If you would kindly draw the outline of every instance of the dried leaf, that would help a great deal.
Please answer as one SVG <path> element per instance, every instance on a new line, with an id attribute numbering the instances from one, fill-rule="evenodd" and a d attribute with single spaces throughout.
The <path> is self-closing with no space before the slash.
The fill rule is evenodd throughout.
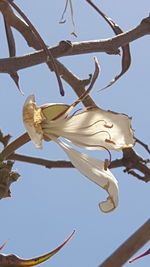
<path id="1" fill-rule="evenodd" d="M 65 7 L 62 14 L 61 18 L 59 22 L 60 24 L 64 24 L 66 22 L 66 18 L 65 20 L 64 18 L 68 5 L 70 6 L 71 20 L 72 20 L 73 30 L 71 34 L 75 37 L 77 37 L 76 30 L 76 28 L 74 20 L 73 8 L 72 4 L 72 0 L 66 0 Z"/>
<path id="2" fill-rule="evenodd" d="M 66 19 L 64 19 L 64 16 L 66 12 L 69 1 L 70 0 L 66 0 L 65 7 L 64 9 L 60 20 L 59 23 L 62 24 L 66 22 Z"/>
<path id="3" fill-rule="evenodd" d="M 128 44 L 122 47 L 122 49 L 123 54 L 122 55 L 122 69 L 120 73 L 113 79 L 103 88 L 99 90 L 103 90 L 107 88 L 113 84 L 129 69 L 131 62 L 131 57 L 129 44 Z M 121 33 L 123 33 L 122 29 L 110 18 L 101 11 L 91 0 L 87 0 L 88 3 L 102 16 L 111 27 L 115 34 L 117 35 Z"/>

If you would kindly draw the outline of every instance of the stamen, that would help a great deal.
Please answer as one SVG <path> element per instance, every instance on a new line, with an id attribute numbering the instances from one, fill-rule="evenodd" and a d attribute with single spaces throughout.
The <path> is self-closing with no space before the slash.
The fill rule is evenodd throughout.
<path id="1" fill-rule="evenodd" d="M 85 138 L 88 137 L 96 135 L 100 133 L 104 133 L 108 134 L 109 138 L 110 139 L 105 138 L 107 139 L 104 139 L 104 141 L 112 143 L 111 142 L 111 136 L 109 132 L 104 130 L 100 130 L 102 131 L 96 131 L 98 132 L 87 134 L 85 131 L 84 136 Z M 69 136 L 74 136 L 76 134 L 77 137 L 78 135 L 79 139 L 81 135 L 83 138 L 83 134 L 79 134 L 74 131 L 75 132 L 69 132 Z M 50 126 L 46 128 L 44 128 L 48 130 L 49 128 L 50 130 Z M 73 141 L 73 138 L 72 137 L 69 139 Z M 63 137 L 67 139 L 67 137 L 63 136 L 63 133 L 62 136 Z M 80 142 L 78 140 L 78 143 L 80 143 Z M 81 144 L 85 145 L 83 144 L 85 143 L 82 143 Z M 43 130 L 43 127 L 42 128 Z M 112 142 L 113 144 L 113 141 Z"/>
<path id="2" fill-rule="evenodd" d="M 111 137 L 109 133 L 110 132 L 105 131 L 101 130 L 103 131 L 99 131 L 92 134 L 85 134 L 85 136 L 92 136 L 96 135 L 100 133 L 107 133 L 110 139 L 111 139 Z M 105 140 L 107 140 L 106 138 Z M 109 139 L 108 138 L 108 140 L 109 140 Z"/>
<path id="3" fill-rule="evenodd" d="M 100 122 L 104 122 L 106 124 L 102 125 L 107 128 L 112 128 L 113 127 L 113 123 L 112 125 L 106 125 L 108 124 L 107 121 L 103 120 L 97 120 L 97 121 L 89 125 L 84 127 L 78 128 L 79 130 L 82 129 L 80 130 L 85 129 L 86 129 L 91 127 Z M 72 116 L 68 118 L 68 121 L 71 117 L 72 119 L 73 114 Z"/>
<path id="4" fill-rule="evenodd" d="M 114 144 L 115 145 L 117 144 L 113 141 L 109 139 L 105 139 L 105 142 Z"/>
<path id="5" fill-rule="evenodd" d="M 81 108 L 75 111 L 74 112 L 72 115 L 71 114 L 69 118 L 68 116 L 68 121 L 70 119 L 75 115 L 77 115 L 77 112 L 82 111 L 84 110 Z M 79 114 L 78 113 L 78 115 L 79 115 Z"/>

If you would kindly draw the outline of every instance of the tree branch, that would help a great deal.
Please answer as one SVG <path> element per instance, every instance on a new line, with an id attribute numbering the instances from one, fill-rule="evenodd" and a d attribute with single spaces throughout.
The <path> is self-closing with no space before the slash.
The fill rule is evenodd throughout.
<path id="1" fill-rule="evenodd" d="M 98 266 L 101 267 L 120 267 L 128 261 L 136 252 L 150 240 L 150 219 L 145 223 L 130 237 L 108 258 L 100 265 Z"/>
<path id="2" fill-rule="evenodd" d="M 134 150 L 130 148 L 131 149 L 124 149 L 123 156 L 121 159 L 117 159 L 111 162 L 109 166 L 110 170 L 111 168 L 126 167 L 125 172 L 126 172 L 141 180 L 141 181 L 148 182 L 150 181 L 150 170 L 146 165 L 146 161 L 139 156 Z M 43 166 L 47 168 L 74 168 L 74 167 L 70 161 L 60 160 L 54 161 L 41 158 L 37 158 L 18 154 L 14 153 L 10 155 L 10 152 L 6 159 L 13 160 L 29 163 Z M 139 171 L 144 174 L 141 176 L 134 171 L 132 170 L 134 169 Z"/>
<path id="3" fill-rule="evenodd" d="M 31 31 L 28 25 L 20 18 L 15 14 L 10 6 L 7 1 L 0 1 L 0 10 L 2 13 L 5 19 L 7 24 L 12 27 L 14 28 L 22 34 L 27 43 L 30 47 L 33 47 L 37 50 L 41 48 L 37 39 L 33 32 L 31 35 Z M 34 43 L 34 46 L 33 45 Z"/>
<path id="4" fill-rule="evenodd" d="M 29 137 L 28 133 L 25 133 L 19 137 L 15 140 L 6 146 L 0 154 L 0 161 L 2 161 L 8 159 L 9 155 L 10 155 L 19 148 L 23 145 L 30 141 L 30 137 Z"/>
<path id="5" fill-rule="evenodd" d="M 79 42 L 69 43 L 69 49 L 65 49 L 68 48 L 67 42 L 64 41 L 59 43 L 57 46 L 50 48 L 52 56 L 55 58 L 60 58 L 60 57 L 91 53 L 98 52 L 105 52 L 111 54 L 116 54 L 118 50 L 118 48 L 123 46 L 137 39 L 150 34 L 150 17 L 146 17 L 148 18 L 143 19 L 139 26 L 127 32 L 123 33 L 120 34 L 112 38 L 102 40 L 98 40 Z M 11 73 L 12 71 L 16 71 L 39 64 L 43 63 L 47 61 L 47 57 L 44 52 L 44 50 L 40 51 L 23 56 L 12 58 L 0 59 L 0 73 Z"/>
<path id="6" fill-rule="evenodd" d="M 44 159 L 42 158 L 37 158 L 23 155 L 15 153 L 10 155 L 9 155 L 7 159 L 12 160 L 19 161 L 27 163 L 34 164 L 46 167 L 47 168 L 74 168 L 74 167 L 71 162 L 62 160 L 56 160 L 56 161 Z"/>

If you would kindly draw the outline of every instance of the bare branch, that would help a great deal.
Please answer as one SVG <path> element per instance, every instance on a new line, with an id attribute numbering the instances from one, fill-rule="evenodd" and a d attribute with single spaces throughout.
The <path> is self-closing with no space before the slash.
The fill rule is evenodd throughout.
<path id="1" fill-rule="evenodd" d="M 9 155 L 10 155 L 19 148 L 23 145 L 30 141 L 30 138 L 28 134 L 26 133 L 25 133 L 18 138 L 6 146 L 2 152 L 1 151 L 0 157 L 0 161 L 5 160 L 7 159 Z"/>
<path id="2" fill-rule="evenodd" d="M 150 180 L 150 170 L 146 165 L 146 161 L 139 156 L 133 149 L 124 149 L 124 154 L 123 158 L 112 161 L 108 168 L 112 169 L 110 168 L 127 167 L 124 171 L 130 174 L 144 182 L 149 182 Z M 7 159 L 26 162 L 26 163 L 37 164 L 43 166 L 47 168 L 74 168 L 74 167 L 71 162 L 62 160 L 54 161 L 41 158 L 37 158 L 18 154 L 14 153 L 8 155 L 8 154 L 5 148 L 5 155 L 7 153 Z M 143 175 L 142 177 L 133 170 L 137 170 L 144 174 Z M 8 151 L 10 152 L 10 148 Z"/>
<path id="3" fill-rule="evenodd" d="M 108 258 L 100 265 L 98 266 L 101 267 L 120 267 L 128 261 L 136 252 L 150 240 L 150 219 L 145 223 L 130 237 Z"/>
<path id="4" fill-rule="evenodd" d="M 107 39 L 103 40 L 98 40 L 79 42 L 70 43 L 69 41 L 69 45 L 67 41 L 66 45 L 64 45 L 65 41 L 58 43 L 60 44 L 54 47 L 50 48 L 49 47 L 54 58 L 58 58 L 60 57 L 91 53 L 98 52 L 105 52 L 110 54 L 114 54 L 117 53 L 118 48 L 123 46 L 137 39 L 150 34 L 150 17 L 143 19 L 139 26 L 127 32 L 118 35 L 112 38 Z M 15 70 L 15 71 L 29 67 L 46 62 L 47 58 L 44 52 L 42 51 L 37 51 L 39 52 L 32 53 L 27 55 L 14 58 L 6 59 L 0 59 L 0 73 L 9 73 Z"/>
<path id="5" fill-rule="evenodd" d="M 41 158 L 37 158 L 23 155 L 15 153 L 10 155 L 6 158 L 8 159 L 15 160 L 15 161 L 19 161 L 27 163 L 34 164 L 46 167 L 47 168 L 74 168 L 74 167 L 70 161 L 59 160 L 53 161 L 54 160 L 49 160 Z"/>
<path id="6" fill-rule="evenodd" d="M 5 18 L 7 24 L 14 28 L 21 33 L 24 38 L 27 42 L 28 46 L 34 47 L 37 50 L 41 49 L 41 48 L 38 41 L 36 36 L 33 34 L 31 34 L 31 31 L 28 25 L 14 13 L 12 9 L 9 4 L 5 1 L 0 1 L 0 10 Z"/>
<path id="7" fill-rule="evenodd" d="M 35 35 L 39 44 L 40 49 L 43 49 L 45 53 L 47 56 L 47 65 L 49 66 L 48 62 L 50 57 L 51 60 L 51 63 L 54 69 L 59 86 L 61 96 L 62 95 L 64 95 L 64 91 L 62 83 L 56 66 L 55 61 L 52 55 L 50 50 L 48 50 L 47 46 L 36 29 L 30 21 L 22 11 L 15 3 L 10 0 L 5 0 L 4 3 L 9 3 L 21 16 L 27 24 L 29 27 L 29 31 L 26 37 L 27 37 L 27 40 L 30 39 L 30 35 Z M 17 20 L 21 25 L 25 23 L 20 19 L 19 20 L 13 12 L 7 13 L 6 11 L 5 13 L 5 9 L 1 9 L 2 13 L 4 12 L 5 21 L 7 26 L 7 21 L 9 22 L 8 26 L 12 25 L 13 24 L 12 21 L 13 20 L 17 18 Z M 17 75 L 17 73 L 14 74 L 16 75 L 11 75 L 12 77 L 15 81 L 18 87 L 18 82 L 19 78 Z M 6 5 L 6 9 L 8 8 L 8 5 Z M 7 16 L 9 16 L 8 20 L 7 17 Z M 11 17 L 10 15 L 11 13 Z M 28 36 L 29 34 L 29 38 Z M 21 33 L 22 35 L 22 32 Z M 36 45 L 35 46 L 36 48 Z"/>

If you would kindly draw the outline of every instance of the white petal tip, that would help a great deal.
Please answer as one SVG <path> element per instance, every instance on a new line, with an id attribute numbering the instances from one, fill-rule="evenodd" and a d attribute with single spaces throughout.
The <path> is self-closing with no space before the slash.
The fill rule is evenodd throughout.
<path id="1" fill-rule="evenodd" d="M 35 96 L 33 95 L 29 95 L 26 99 L 25 103 L 24 104 L 25 107 L 28 103 L 29 104 L 36 102 L 35 101 Z"/>
<path id="2" fill-rule="evenodd" d="M 38 149 L 42 149 L 43 148 L 41 144 L 35 144 L 35 147 Z"/>
<path id="3" fill-rule="evenodd" d="M 42 149 L 42 135 L 41 133 L 37 133 L 34 127 L 32 126 L 28 126 L 26 123 L 25 125 L 26 129 L 30 137 L 36 148 L 41 149 Z"/>
<path id="4" fill-rule="evenodd" d="M 100 203 L 99 202 L 99 207 L 102 212 L 107 213 L 112 212 L 116 207 L 113 201 L 109 196 L 107 199 L 107 200 Z"/>

